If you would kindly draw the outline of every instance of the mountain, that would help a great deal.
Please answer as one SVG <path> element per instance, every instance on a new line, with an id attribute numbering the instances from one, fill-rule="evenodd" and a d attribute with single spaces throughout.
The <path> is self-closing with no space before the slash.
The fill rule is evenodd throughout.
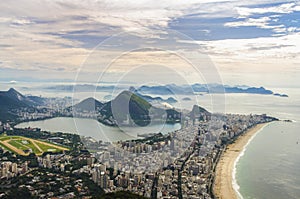
<path id="1" fill-rule="evenodd" d="M 145 94 L 169 95 L 179 94 L 180 95 L 191 95 L 197 93 L 246 93 L 253 94 L 270 95 L 274 94 L 273 91 L 266 89 L 263 87 L 235 86 L 231 86 L 219 84 L 199 84 L 187 85 L 183 85 L 167 84 L 169 85 L 161 86 L 142 86 L 137 89 L 138 92 Z M 275 96 L 280 96 L 287 97 L 287 95 L 281 94 L 277 94 L 276 92 Z"/>
<path id="2" fill-rule="evenodd" d="M 88 98 L 84 100 L 73 106 L 76 110 L 87 111 L 95 111 L 100 109 L 103 105 L 104 104 L 99 101 L 93 98 Z"/>
<path id="3" fill-rule="evenodd" d="M 11 88 L 7 91 L 0 91 L 0 104 L 1 110 L 17 109 L 23 107 L 29 107 L 34 105 L 35 103 L 27 97 L 26 97 L 14 89 L 12 88 Z"/>
<path id="4" fill-rule="evenodd" d="M 208 117 L 212 116 L 211 115 L 211 113 L 205 109 L 197 105 L 194 105 L 192 110 L 189 115 L 191 115 L 189 116 L 193 119 L 198 119 L 203 120 L 205 116 Z"/>
<path id="5" fill-rule="evenodd" d="M 140 126 L 144 126 L 149 124 L 150 122 L 149 110 L 152 106 L 151 104 L 142 98 L 135 94 L 129 91 L 123 91 L 114 99 L 104 104 L 100 111 L 102 115 L 104 115 L 106 119 L 111 118 L 113 118 L 117 124 L 118 125 L 124 124 L 128 124 L 133 121 L 129 120 L 128 114 L 130 114 L 130 117 L 133 119 L 134 123 Z"/>
<path id="6" fill-rule="evenodd" d="M 37 103 L 35 102 L 29 98 L 23 95 L 14 89 L 12 88 L 11 88 L 7 91 L 0 91 L 0 121 L 12 120 L 16 118 L 16 117 L 12 112 L 12 110 L 16 110 L 17 109 L 31 107 L 35 105 Z"/>
<path id="7" fill-rule="evenodd" d="M 143 95 L 138 93 L 134 93 L 136 94 L 147 101 L 151 103 L 154 102 L 166 102 L 172 104 L 172 103 L 176 103 L 178 101 L 172 97 L 170 97 L 166 99 L 164 99 L 160 97 L 154 97 L 147 95 Z"/>
<path id="8" fill-rule="evenodd" d="M 249 87 L 251 88 L 243 89 L 239 89 L 241 90 L 245 92 L 245 93 L 260 94 L 265 94 L 267 95 L 272 94 L 274 93 L 270 90 L 268 90 L 263 87 L 256 88 L 254 87 Z"/>
<path id="9" fill-rule="evenodd" d="M 163 110 L 165 109 L 158 108 L 152 105 L 146 100 L 142 97 L 130 91 L 125 90 L 121 92 L 117 97 L 112 100 L 108 102 L 102 104 L 102 103 L 92 98 L 89 98 L 73 106 L 76 110 L 87 111 L 94 111 L 96 106 L 96 110 L 100 115 L 97 119 L 102 123 L 113 126 L 120 125 L 132 125 L 145 126 L 149 124 L 151 120 L 156 121 L 160 121 L 167 118 L 167 122 L 172 122 L 176 121 L 180 119 L 180 114 L 178 111 L 171 109 Z"/>
<path id="10" fill-rule="evenodd" d="M 185 97 L 181 99 L 184 101 L 191 101 L 192 99 L 188 97 Z"/>
<path id="11" fill-rule="evenodd" d="M 142 93 L 154 94 L 163 95 L 173 95 L 174 93 L 166 86 L 142 86 L 137 89 L 137 92 Z"/>
<path id="12" fill-rule="evenodd" d="M 134 92 L 136 94 L 145 95 L 144 100 L 145 99 L 149 102 L 156 100 L 157 101 L 165 102 L 169 103 L 171 102 L 161 99 L 151 99 L 151 97 L 145 94 L 166 95 L 172 95 L 176 94 L 185 95 L 190 95 L 196 93 L 244 93 L 255 94 L 270 95 L 274 94 L 274 92 L 263 87 L 252 87 L 245 85 L 232 86 L 220 84 L 202 84 L 196 83 L 191 85 L 181 85 L 171 84 L 155 86 L 150 86 L 144 85 L 136 89 Z M 49 90 L 61 91 L 66 92 L 73 92 L 74 90 L 82 92 L 91 92 L 89 91 L 98 92 L 111 92 L 114 90 L 120 90 L 125 89 L 125 86 L 117 87 L 111 85 L 103 86 L 98 86 L 90 84 L 80 84 L 75 86 L 73 85 L 57 85 L 43 88 Z M 282 94 L 277 94 L 274 96 L 287 97 L 286 95 L 281 96 Z"/>
<path id="13" fill-rule="evenodd" d="M 131 87 L 130 86 L 129 91 L 139 96 L 144 99 L 150 103 L 154 102 L 158 102 L 160 103 L 165 102 L 170 104 L 178 102 L 177 100 L 172 97 L 170 97 L 166 99 L 160 98 L 162 97 L 153 97 L 148 95 L 144 95 L 139 92 L 143 92 L 142 91 L 141 89 L 140 91 L 134 88 L 135 87 Z"/>
<path id="14" fill-rule="evenodd" d="M 191 86 L 185 85 L 180 86 L 173 84 L 167 84 L 169 85 L 159 86 L 142 86 L 137 89 L 137 92 L 145 94 L 149 94 L 164 95 L 184 94 L 193 94 L 194 92 Z"/>
<path id="15" fill-rule="evenodd" d="M 283 94 L 275 93 L 274 96 L 284 97 L 288 97 L 288 95 L 287 94 Z"/>
<path id="16" fill-rule="evenodd" d="M 31 96 L 26 96 L 27 100 L 28 99 L 33 103 L 35 104 L 33 105 L 42 105 L 46 106 L 47 104 L 48 99 L 43 97 L 35 96 L 33 96 L 29 95 Z"/>
<path id="17" fill-rule="evenodd" d="M 9 112 L 7 112 L 7 110 L 0 109 L 0 121 L 5 121 L 10 120 L 10 121 L 14 120 L 16 116 L 13 114 Z"/>

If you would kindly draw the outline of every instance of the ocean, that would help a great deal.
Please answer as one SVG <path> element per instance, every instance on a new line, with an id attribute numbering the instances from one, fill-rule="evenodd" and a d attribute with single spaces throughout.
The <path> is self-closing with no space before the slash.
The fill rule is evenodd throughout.
<path id="1" fill-rule="evenodd" d="M 273 122 L 261 129 L 249 143 L 236 165 L 236 181 L 239 187 L 238 190 L 243 199 L 259 199 L 270 198 L 274 199 L 293 198 L 300 198 L 300 135 L 299 131 L 300 127 L 300 123 L 296 122 L 295 123 L 281 122 Z"/>
<path id="2" fill-rule="evenodd" d="M 269 124 L 259 131 L 247 145 L 236 163 L 235 174 L 235 187 L 237 188 L 238 194 L 241 198 L 248 199 L 280 199 L 287 198 L 296 199 L 300 198 L 300 115 L 300 103 L 299 89 L 289 89 L 290 96 L 284 104 L 275 104 L 267 107 L 273 115 L 280 118 L 284 118 L 294 120 L 294 122 L 274 122 Z M 266 104 L 271 102 L 262 102 Z"/>

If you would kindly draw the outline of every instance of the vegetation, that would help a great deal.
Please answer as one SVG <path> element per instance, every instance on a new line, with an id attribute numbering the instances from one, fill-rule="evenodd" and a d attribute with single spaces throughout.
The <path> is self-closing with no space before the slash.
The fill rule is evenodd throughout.
<path id="1" fill-rule="evenodd" d="M 53 153 L 57 152 L 61 152 L 61 150 L 57 148 L 51 147 L 51 146 L 40 143 L 36 143 L 36 145 L 40 147 L 42 150 L 42 151 L 47 152 L 53 152 Z"/>
<path id="2" fill-rule="evenodd" d="M 149 124 L 150 122 L 149 109 L 150 109 L 152 105 L 144 99 L 129 91 L 124 91 L 118 95 L 115 99 L 105 104 L 101 110 L 101 114 L 106 116 L 106 118 L 114 117 L 113 118 L 119 123 L 121 123 L 127 120 L 128 114 L 130 114 L 130 117 L 133 119 L 134 123 L 140 126 L 145 126 Z"/>
<path id="3" fill-rule="evenodd" d="M 46 152 L 59 152 L 63 150 L 69 150 L 68 148 L 62 147 L 51 143 L 51 144 L 46 142 L 20 136 L 7 136 L 4 135 L 0 136 L 0 145 L 6 149 L 20 155 L 28 155 L 32 152 L 37 155 L 41 155 Z"/>
<path id="4" fill-rule="evenodd" d="M 164 135 L 161 133 L 157 133 L 159 134 L 156 134 L 152 136 L 147 137 L 143 139 L 131 140 L 134 141 L 136 143 L 146 143 L 151 145 L 158 142 L 164 141 L 171 140 L 171 136 L 169 135 Z"/>
<path id="5" fill-rule="evenodd" d="M 80 136 L 76 134 L 71 134 L 59 132 L 55 132 L 40 131 L 40 129 L 16 129 L 16 128 L 12 131 L 8 131 L 5 133 L 9 136 L 21 136 L 38 140 L 43 140 L 43 142 L 49 143 L 51 142 L 45 141 L 49 138 L 54 137 L 59 137 L 64 139 L 64 141 L 63 145 L 69 149 L 69 153 L 73 155 L 77 153 L 78 154 L 83 147 L 83 145 L 81 142 Z M 5 139 L 4 136 L 0 136 L 1 139 Z"/>
<path id="6" fill-rule="evenodd" d="M 20 198 L 25 199 L 33 199 L 38 197 L 32 197 L 31 194 L 27 188 L 23 187 L 24 188 L 18 188 L 16 192 L 16 189 L 12 189 L 6 193 L 8 194 L 2 198 L 6 199 Z"/>

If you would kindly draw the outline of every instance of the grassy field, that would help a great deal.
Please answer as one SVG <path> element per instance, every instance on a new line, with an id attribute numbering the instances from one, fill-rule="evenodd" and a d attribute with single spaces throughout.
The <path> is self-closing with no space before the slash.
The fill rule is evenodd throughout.
<path id="1" fill-rule="evenodd" d="M 28 146 L 25 146 L 28 144 L 25 145 L 20 143 L 21 141 L 25 141 L 23 140 L 12 140 L 8 141 L 9 144 L 13 146 L 22 150 L 27 150 L 32 148 Z"/>
<path id="2" fill-rule="evenodd" d="M 10 140 L 11 139 L 18 138 L 21 136 L 11 136 L 1 135 L 0 137 L 0 141 Z"/>
<path id="3" fill-rule="evenodd" d="M 68 148 L 50 143 L 49 142 L 37 140 L 20 136 L 8 136 L 2 135 L 4 136 L 0 136 L 0 146 L 5 149 L 13 152 L 20 155 L 24 155 L 25 156 L 30 154 L 31 152 L 36 154 L 37 155 L 41 155 L 45 152 L 53 152 L 53 153 L 70 150 Z"/>
<path id="4" fill-rule="evenodd" d="M 39 143 L 36 144 L 44 151 L 54 152 L 58 152 L 62 150 L 57 149 L 47 145 Z"/>

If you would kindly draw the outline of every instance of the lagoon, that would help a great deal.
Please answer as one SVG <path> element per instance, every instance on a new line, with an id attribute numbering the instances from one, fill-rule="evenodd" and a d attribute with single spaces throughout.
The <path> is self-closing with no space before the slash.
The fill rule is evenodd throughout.
<path id="1" fill-rule="evenodd" d="M 182 127 L 179 123 L 173 124 L 155 124 L 144 127 L 121 127 L 123 128 L 106 126 L 102 124 L 96 120 L 92 119 L 81 118 L 61 117 L 55 117 L 57 118 L 48 119 L 37 121 L 24 122 L 19 124 L 14 127 L 19 128 L 25 128 L 29 127 L 34 128 L 39 128 L 44 131 L 54 132 L 73 133 L 83 136 L 91 137 L 97 140 L 101 140 L 105 142 L 114 142 L 122 140 L 128 140 L 135 139 L 139 138 L 139 135 L 145 134 L 156 133 L 160 133 L 164 134 L 178 130 Z"/>

